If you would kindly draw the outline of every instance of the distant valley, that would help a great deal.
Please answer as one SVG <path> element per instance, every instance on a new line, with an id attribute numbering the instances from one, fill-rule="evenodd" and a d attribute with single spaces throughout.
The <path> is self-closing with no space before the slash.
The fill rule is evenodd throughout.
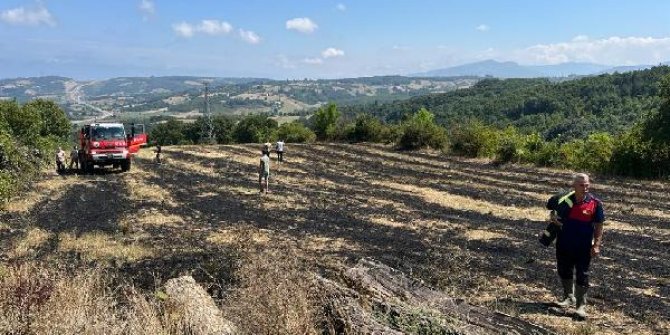
<path id="1" fill-rule="evenodd" d="M 286 80 L 282 81 L 259 78 L 228 78 L 176 76 L 172 77 L 123 77 L 97 81 L 80 81 L 64 77 L 42 77 L 6 79 L 0 81 L 0 99 L 17 99 L 20 103 L 37 98 L 52 99 L 62 106 L 73 121 L 84 121 L 107 118 L 135 119 L 160 118 L 171 116 L 187 119 L 192 119 L 202 114 L 205 108 L 205 86 L 207 85 L 210 111 L 214 114 L 240 115 L 266 112 L 279 116 L 301 115 L 330 102 L 342 105 L 393 101 L 431 93 L 442 93 L 470 87 L 480 79 L 473 77 L 433 78 L 417 78 L 397 76 L 371 77 L 330 80 Z"/>

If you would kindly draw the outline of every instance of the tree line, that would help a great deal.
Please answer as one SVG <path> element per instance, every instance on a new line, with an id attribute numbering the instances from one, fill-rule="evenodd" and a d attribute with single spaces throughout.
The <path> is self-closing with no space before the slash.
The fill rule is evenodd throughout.
<path id="1" fill-rule="evenodd" d="M 576 139 L 583 139 L 595 132 L 605 132 L 615 135 L 623 133 L 659 109 L 661 104 L 660 85 L 661 79 L 670 73 L 670 66 L 659 66 L 648 70 L 610 74 L 557 82 L 546 79 L 484 79 L 470 88 L 441 94 L 431 94 L 389 103 L 373 103 L 342 108 L 343 115 L 350 117 L 360 114 L 371 114 L 389 123 L 400 122 L 421 108 L 425 108 L 434 113 L 437 122 L 447 127 L 474 119 L 501 129 L 511 125 L 527 135 L 536 132 L 545 139 L 566 142 Z"/>
<path id="2" fill-rule="evenodd" d="M 63 110 L 53 101 L 37 99 L 21 105 L 16 100 L 0 101 L 0 199 L 5 200 L 28 185 L 46 165 L 54 162 L 54 152 L 58 145 L 66 145 L 71 132 L 71 124 Z"/>
<path id="3" fill-rule="evenodd" d="M 624 123 L 602 130 L 596 126 L 582 127 L 585 121 L 576 116 L 561 116 L 564 120 L 557 123 L 573 120 L 565 129 L 572 136 L 547 136 L 542 127 L 522 122 L 518 125 L 513 122 L 502 123 L 491 122 L 490 118 L 474 116 L 450 122 L 440 122 L 439 115 L 422 106 L 400 117 L 382 118 L 373 113 L 344 114 L 333 104 L 319 108 L 311 117 L 280 125 L 274 120 L 264 115 L 248 116 L 240 119 L 218 116 L 213 119 L 213 134 L 217 143 L 259 143 L 281 139 L 290 143 L 321 141 L 370 142 L 393 144 L 399 149 L 409 150 L 429 148 L 460 156 L 492 158 L 496 163 L 525 163 L 608 174 L 639 177 L 667 177 L 670 173 L 670 71 L 665 67 L 636 74 L 605 76 L 584 79 L 570 84 L 571 91 L 579 87 L 587 101 L 596 101 L 602 96 L 599 84 L 603 79 L 618 83 L 623 78 L 647 78 L 630 82 L 643 84 L 626 86 L 622 89 L 630 94 L 642 96 L 653 103 L 644 111 L 640 105 L 635 110 L 638 115 L 630 118 L 630 125 Z M 173 119 L 154 127 L 150 137 L 159 144 L 179 144 L 202 143 L 208 127 L 203 117 L 192 123 L 186 123 Z M 498 92 L 488 98 L 494 104 L 498 96 L 509 95 L 503 86 L 528 87 L 530 83 L 547 88 L 545 80 L 513 80 L 506 84 L 496 81 L 482 84 Z M 550 104 L 538 102 L 537 97 L 528 97 L 517 105 L 525 112 L 537 109 L 536 115 L 549 113 Z M 605 111 L 596 113 L 592 106 L 571 114 L 599 115 L 607 119 Z M 658 75 L 653 71 L 668 72 L 653 84 L 649 81 Z M 464 97 L 473 93 L 460 92 Z M 508 118 L 511 112 L 499 117 Z M 622 105 L 615 108 L 623 111 Z"/>

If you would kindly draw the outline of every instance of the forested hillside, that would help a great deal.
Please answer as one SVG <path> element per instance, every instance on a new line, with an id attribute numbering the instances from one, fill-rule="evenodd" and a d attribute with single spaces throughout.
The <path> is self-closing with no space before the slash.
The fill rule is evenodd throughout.
<path id="1" fill-rule="evenodd" d="M 371 104 L 342 108 L 344 115 L 372 114 L 389 122 L 396 122 L 424 107 L 436 115 L 436 122 L 449 126 L 471 119 L 476 119 L 488 124 L 501 127 L 513 125 L 523 132 L 539 132 L 547 140 L 567 141 L 576 138 L 584 138 L 593 132 L 604 131 L 614 134 L 620 134 L 652 112 L 659 108 L 661 101 L 659 97 L 659 83 L 662 77 L 670 73 L 670 66 L 661 66 L 647 70 L 618 74 L 610 74 L 557 83 L 544 79 L 488 79 L 481 81 L 471 88 L 440 94 L 435 94 L 417 97 L 407 100 L 381 104 Z"/>

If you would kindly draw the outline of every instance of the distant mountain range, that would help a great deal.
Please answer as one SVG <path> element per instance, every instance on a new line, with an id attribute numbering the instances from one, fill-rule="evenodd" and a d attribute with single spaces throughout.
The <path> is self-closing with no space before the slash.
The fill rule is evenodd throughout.
<path id="1" fill-rule="evenodd" d="M 478 76 L 483 77 L 488 76 L 500 78 L 522 78 L 555 77 L 582 76 L 619 72 L 626 72 L 645 69 L 653 67 L 652 65 L 618 66 L 614 67 L 605 65 L 590 63 L 569 62 L 560 64 L 536 66 L 530 65 L 521 65 L 515 62 L 501 62 L 493 60 L 487 60 L 446 68 L 433 70 L 421 73 L 414 74 L 411 76 L 432 77 Z M 670 64 L 670 62 L 662 64 L 665 65 Z"/>

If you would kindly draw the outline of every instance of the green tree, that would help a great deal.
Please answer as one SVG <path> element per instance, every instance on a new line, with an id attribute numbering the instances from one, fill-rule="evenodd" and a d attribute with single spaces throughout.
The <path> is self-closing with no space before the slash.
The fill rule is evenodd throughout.
<path id="1" fill-rule="evenodd" d="M 319 108 L 311 118 L 312 122 L 312 127 L 316 135 L 318 140 L 331 140 L 335 137 L 337 128 L 337 123 L 341 115 L 340 114 L 337 109 L 337 107 L 334 103 L 330 103 L 329 105 L 324 108 Z"/>
<path id="2" fill-rule="evenodd" d="M 38 110 L 31 108 L 23 108 L 15 101 L 4 101 L 0 103 L 0 113 L 10 132 L 15 139 L 23 143 L 33 143 L 41 133 L 42 124 Z"/>
<path id="3" fill-rule="evenodd" d="M 398 142 L 398 146 L 403 149 L 408 149 L 431 148 L 441 150 L 447 149 L 448 139 L 445 129 L 435 123 L 434 115 L 424 108 L 422 108 L 408 119 L 403 123 L 402 128 L 403 132 Z"/>
<path id="4" fill-rule="evenodd" d="M 462 124 L 457 124 L 451 128 L 451 149 L 454 153 L 470 157 L 493 157 L 499 149 L 500 132 L 491 126 L 485 125 L 480 121 L 476 120 L 472 120 Z"/>
<path id="5" fill-rule="evenodd" d="M 46 137 L 47 136 L 54 136 L 58 138 L 64 138 L 69 136 L 71 124 L 64 111 L 53 101 L 41 99 L 35 99 L 23 105 L 22 108 L 35 110 L 40 119 L 40 136 Z M 31 111 L 26 114 L 32 114 L 35 112 Z"/>
<path id="6" fill-rule="evenodd" d="M 664 77 L 660 85 L 660 96 L 662 101 L 658 111 L 651 116 L 646 123 L 643 134 L 646 140 L 665 145 L 670 145 L 670 74 L 669 76 Z"/>
<path id="7" fill-rule="evenodd" d="M 234 142 L 234 132 L 235 124 L 234 120 L 229 117 L 221 115 L 217 115 L 212 119 L 214 131 L 213 130 L 216 141 L 219 144 L 230 144 Z"/>
<path id="8" fill-rule="evenodd" d="M 308 128 L 302 123 L 297 121 L 287 123 L 283 123 L 277 130 L 276 135 L 277 139 L 283 140 L 288 143 L 308 143 L 312 142 L 317 138 L 313 131 Z"/>
<path id="9" fill-rule="evenodd" d="M 389 131 L 378 119 L 371 115 L 361 114 L 355 119 L 353 127 L 347 135 L 348 140 L 355 142 L 382 142 Z"/>
<path id="10" fill-rule="evenodd" d="M 164 145 L 175 145 L 180 144 L 187 143 L 188 140 L 184 134 L 184 123 L 176 119 L 172 118 L 167 121 L 167 122 L 159 124 L 153 127 L 150 133 L 150 137 L 155 144 Z"/>
<path id="11" fill-rule="evenodd" d="M 610 163 L 615 147 L 614 137 L 607 133 L 595 133 L 590 135 L 584 140 L 574 140 L 561 146 L 560 151 L 562 158 L 563 165 L 568 168 L 596 172 L 608 172 L 610 168 Z"/>
<path id="12" fill-rule="evenodd" d="M 278 128 L 278 123 L 274 120 L 269 118 L 265 115 L 252 115 L 244 118 L 237 123 L 234 130 L 234 137 L 237 143 L 259 143 L 273 140 L 274 130 Z"/>

